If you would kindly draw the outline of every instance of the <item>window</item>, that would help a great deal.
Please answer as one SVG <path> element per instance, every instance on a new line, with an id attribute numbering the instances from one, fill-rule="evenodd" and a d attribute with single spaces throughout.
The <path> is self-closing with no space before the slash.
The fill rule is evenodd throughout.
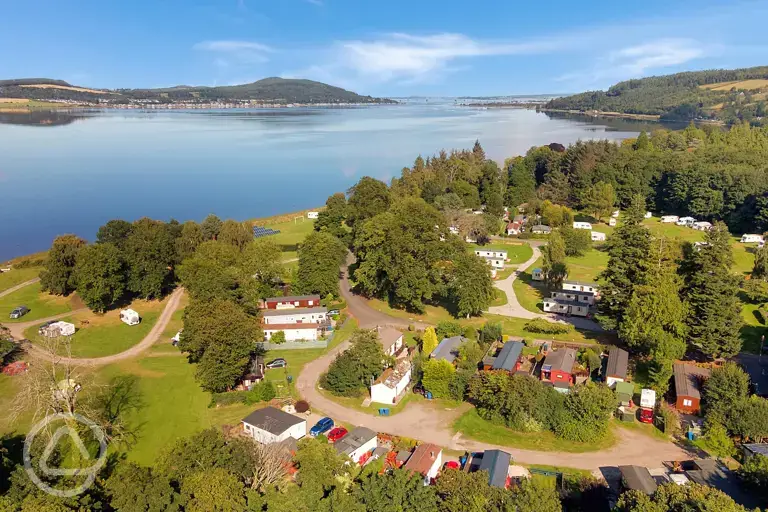
<path id="1" fill-rule="evenodd" d="M 299 301 L 294 301 L 294 305 L 297 306 L 301 305 L 300 304 Z"/>
<path id="2" fill-rule="evenodd" d="M 686 407 L 690 407 L 694 404 L 692 404 L 692 400 L 688 399 L 684 399 L 683 401 L 683 405 Z"/>

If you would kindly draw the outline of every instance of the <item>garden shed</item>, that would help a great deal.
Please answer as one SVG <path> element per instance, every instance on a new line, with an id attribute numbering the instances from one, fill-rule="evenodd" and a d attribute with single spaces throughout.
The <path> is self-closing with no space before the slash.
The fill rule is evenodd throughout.
<path id="1" fill-rule="evenodd" d="M 618 398 L 621 405 L 627 406 L 632 399 L 634 392 L 634 384 L 627 382 L 616 382 L 615 390 Z"/>

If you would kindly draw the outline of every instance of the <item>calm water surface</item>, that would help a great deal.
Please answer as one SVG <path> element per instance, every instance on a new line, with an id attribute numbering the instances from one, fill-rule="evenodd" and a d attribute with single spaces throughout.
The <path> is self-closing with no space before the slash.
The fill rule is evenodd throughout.
<path id="1" fill-rule="evenodd" d="M 557 142 L 566 144 L 582 139 L 623 139 L 659 125 L 626 121 L 557 116 L 526 110 L 481 110 L 445 105 L 401 105 L 369 108 L 193 111 L 116 111 L 67 114 L 38 113 L 22 115 L 0 114 L 0 260 L 45 249 L 56 235 L 70 232 L 92 240 L 99 225 L 113 218 L 135 219 L 144 216 L 160 219 L 200 220 L 212 212 L 223 218 L 245 219 L 272 215 L 322 205 L 329 194 L 348 188 L 365 174 L 387 181 L 421 154 L 427 157 L 441 149 L 468 148 L 479 138 L 489 157 L 497 161 L 526 152 L 531 146 Z"/>

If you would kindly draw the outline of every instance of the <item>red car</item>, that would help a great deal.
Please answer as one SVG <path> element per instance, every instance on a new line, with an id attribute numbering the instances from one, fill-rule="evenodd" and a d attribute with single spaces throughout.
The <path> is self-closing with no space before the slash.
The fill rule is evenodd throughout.
<path id="1" fill-rule="evenodd" d="M 329 442 L 333 443 L 341 439 L 346 436 L 348 432 L 346 428 L 342 427 L 335 427 L 327 434 L 327 438 Z"/>

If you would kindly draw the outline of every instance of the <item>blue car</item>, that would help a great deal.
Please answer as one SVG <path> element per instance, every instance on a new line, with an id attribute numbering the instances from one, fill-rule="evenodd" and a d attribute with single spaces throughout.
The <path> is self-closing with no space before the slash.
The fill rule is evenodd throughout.
<path id="1" fill-rule="evenodd" d="M 334 423 L 332 419 L 328 417 L 324 417 L 317 422 L 310 430 L 310 436 L 315 437 L 319 435 L 329 431 L 334 427 Z"/>

